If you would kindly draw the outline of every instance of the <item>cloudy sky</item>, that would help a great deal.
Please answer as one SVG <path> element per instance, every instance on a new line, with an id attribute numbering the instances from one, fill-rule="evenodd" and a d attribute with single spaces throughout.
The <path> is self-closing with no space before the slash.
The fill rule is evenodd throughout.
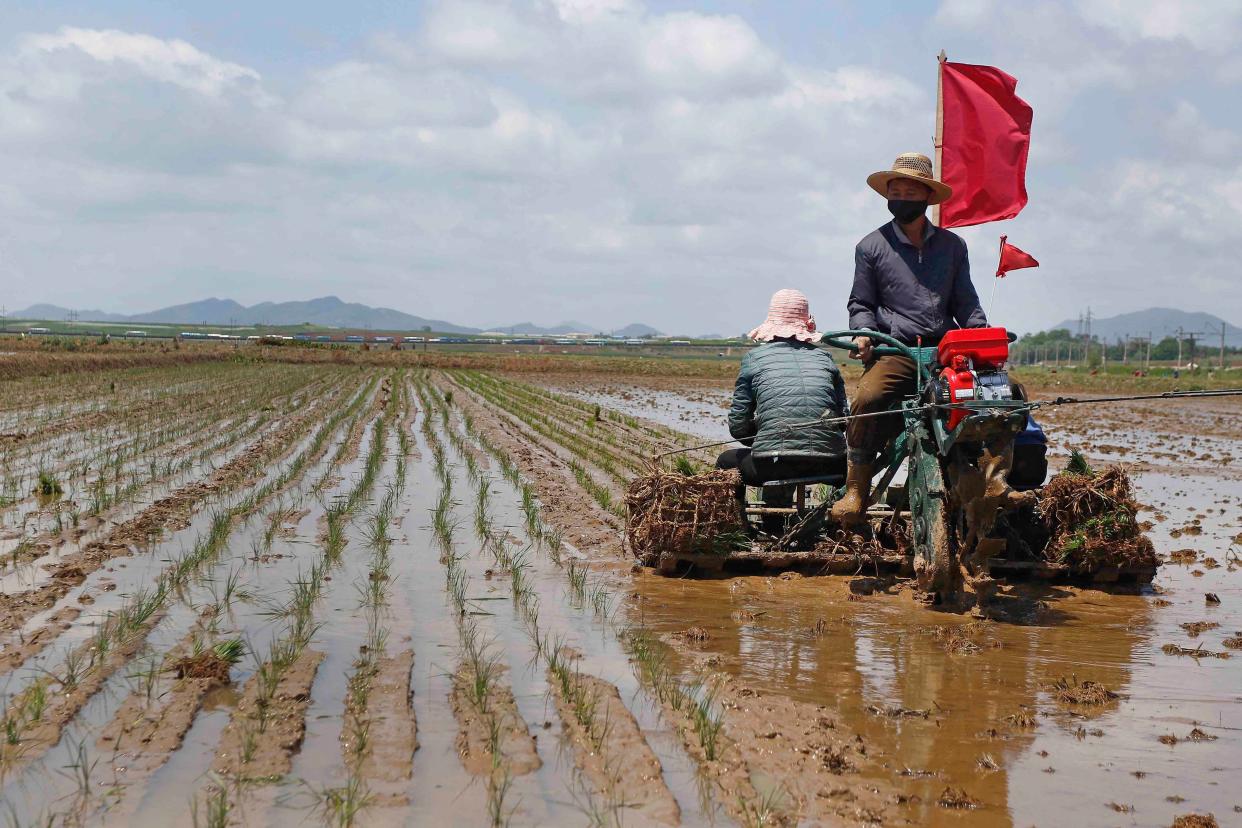
<path id="1" fill-rule="evenodd" d="M 1027 210 L 1015 220 L 966 230 L 980 292 L 987 298 L 1000 232 L 1043 262 L 1004 281 L 993 318 L 1023 331 L 1047 326 L 1090 306 L 1100 316 L 1160 305 L 1212 311 L 1242 325 L 1242 1 L 1076 0 L 848 3 L 825 0 L 495 0 L 163 3 L 152 0 L 5 3 L 0 20 L 0 303 L 12 309 L 38 302 L 131 312 L 218 295 L 249 303 L 330 295 L 469 324 L 582 320 L 605 328 L 639 320 L 673 333 L 734 332 L 759 321 L 771 291 L 788 286 L 804 289 L 823 327 L 843 325 L 855 242 L 888 216 L 863 179 L 905 149 L 931 150 L 937 51 L 955 60 L 997 65 L 1014 75 L 1035 112 Z"/>

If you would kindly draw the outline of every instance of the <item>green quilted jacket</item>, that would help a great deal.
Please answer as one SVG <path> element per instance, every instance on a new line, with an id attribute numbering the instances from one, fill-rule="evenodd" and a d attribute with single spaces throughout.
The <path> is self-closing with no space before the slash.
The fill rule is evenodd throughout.
<path id="1" fill-rule="evenodd" d="M 849 407 L 842 377 L 832 357 L 822 348 L 796 341 L 775 340 L 752 349 L 743 359 L 734 392 L 728 420 L 731 435 L 738 440 L 753 438 L 752 448 L 754 457 L 841 457 L 846 450 L 842 425 L 819 425 L 788 430 L 786 426 L 826 417 L 848 415 Z"/>

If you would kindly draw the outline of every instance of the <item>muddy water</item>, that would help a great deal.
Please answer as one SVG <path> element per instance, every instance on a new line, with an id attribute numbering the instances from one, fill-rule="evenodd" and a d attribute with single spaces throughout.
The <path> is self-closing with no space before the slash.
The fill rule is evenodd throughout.
<path id="1" fill-rule="evenodd" d="M 1175 414 L 1152 406 L 1115 406 L 1095 417 L 1085 409 L 1048 412 L 1053 458 L 1082 447 L 1095 462 L 1135 462 L 1138 498 L 1152 508 L 1139 518 L 1153 520 L 1152 536 L 1161 554 L 1191 547 L 1199 553 L 1199 563 L 1165 565 L 1152 586 L 1135 595 L 1061 586 L 1017 585 L 1009 591 L 1033 609 L 1026 623 L 985 622 L 976 632 L 981 650 L 949 653 L 935 629 L 972 625 L 970 618 L 928 610 L 914 603 L 907 589 L 850 600 L 847 578 L 738 577 L 718 580 L 668 579 L 643 573 L 633 580 L 635 614 L 671 638 L 693 626 L 705 629 L 708 640 L 688 648 L 687 662 L 726 672 L 752 688 L 827 706 L 839 727 L 860 734 L 901 792 L 900 810 L 912 823 L 934 825 L 1168 825 L 1177 814 L 1212 811 L 1223 825 L 1242 819 L 1242 794 L 1235 783 L 1242 771 L 1242 650 L 1229 659 L 1165 655 L 1166 643 L 1224 653 L 1223 639 L 1242 632 L 1242 562 L 1230 564 L 1242 550 L 1242 474 L 1230 461 L 1242 453 L 1242 405 L 1205 401 Z M 703 436 L 724 435 L 720 408 L 707 393 L 691 392 L 669 411 L 662 407 L 670 392 L 579 387 L 570 390 L 585 398 Z M 1103 707 L 1069 709 L 1057 703 L 1048 686 L 1062 677 L 1099 682 L 1123 697 Z M 978 804 L 956 810 L 936 804 L 948 787 L 964 790 Z M 1179 624 L 1199 621 L 1221 624 L 1193 639 Z M 1033 714 L 1033 726 L 1022 726 L 1010 717 L 1023 711 Z M 682 416 L 691 409 L 702 413 L 695 429 Z M 1208 740 L 1186 740 L 1196 726 Z M 1220 598 L 1219 605 L 1204 602 L 1209 591 Z"/>

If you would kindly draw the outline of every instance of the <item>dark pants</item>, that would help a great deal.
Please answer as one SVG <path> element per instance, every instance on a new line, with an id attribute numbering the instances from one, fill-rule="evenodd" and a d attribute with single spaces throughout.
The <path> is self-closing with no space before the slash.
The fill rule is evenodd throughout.
<path id="1" fill-rule="evenodd" d="M 741 473 L 744 485 L 759 486 L 768 481 L 840 474 L 844 473 L 843 458 L 809 458 L 803 457 L 755 458 L 750 448 L 728 449 L 719 455 L 716 465 L 718 469 L 738 469 Z"/>
<path id="2" fill-rule="evenodd" d="M 851 414 L 856 415 L 889 410 L 916 391 L 917 368 L 914 362 L 902 356 L 883 356 L 875 359 L 866 367 L 851 399 Z M 903 418 L 899 411 L 888 415 L 849 420 L 847 431 L 850 463 L 870 464 L 888 442 L 899 434 L 904 428 Z"/>

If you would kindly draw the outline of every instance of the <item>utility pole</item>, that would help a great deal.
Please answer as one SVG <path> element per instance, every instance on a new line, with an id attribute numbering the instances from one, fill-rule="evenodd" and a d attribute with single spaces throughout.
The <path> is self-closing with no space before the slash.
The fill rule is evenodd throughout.
<path id="1" fill-rule="evenodd" d="M 1180 325 L 1176 332 L 1178 339 L 1178 367 L 1181 367 L 1183 350 L 1182 345 L 1183 337 L 1189 342 L 1189 357 L 1191 362 L 1193 362 L 1195 351 L 1195 337 L 1204 335 L 1204 332 L 1193 331 L 1187 332 Z"/>
<path id="2" fill-rule="evenodd" d="M 1151 348 L 1153 336 L 1152 332 L 1149 331 L 1146 346 L 1145 366 L 1144 370 L 1148 373 L 1150 372 L 1150 366 Z"/>
<path id="3" fill-rule="evenodd" d="M 1227 324 L 1222 320 L 1220 324 L 1219 335 L 1220 335 L 1219 354 L 1219 367 L 1222 371 L 1225 367 L 1225 339 Z M 0 319 L 3 318 L 2 313 L 0 313 Z"/>
<path id="4" fill-rule="evenodd" d="M 1090 358 L 1091 330 L 1092 311 L 1089 305 L 1085 315 L 1083 335 L 1084 354 L 1083 359 L 1084 365 L 1089 364 Z"/>
<path id="5" fill-rule="evenodd" d="M 1123 364 L 1128 364 L 1128 347 L 1130 343 L 1130 335 L 1126 334 L 1124 339 L 1123 350 Z"/>

